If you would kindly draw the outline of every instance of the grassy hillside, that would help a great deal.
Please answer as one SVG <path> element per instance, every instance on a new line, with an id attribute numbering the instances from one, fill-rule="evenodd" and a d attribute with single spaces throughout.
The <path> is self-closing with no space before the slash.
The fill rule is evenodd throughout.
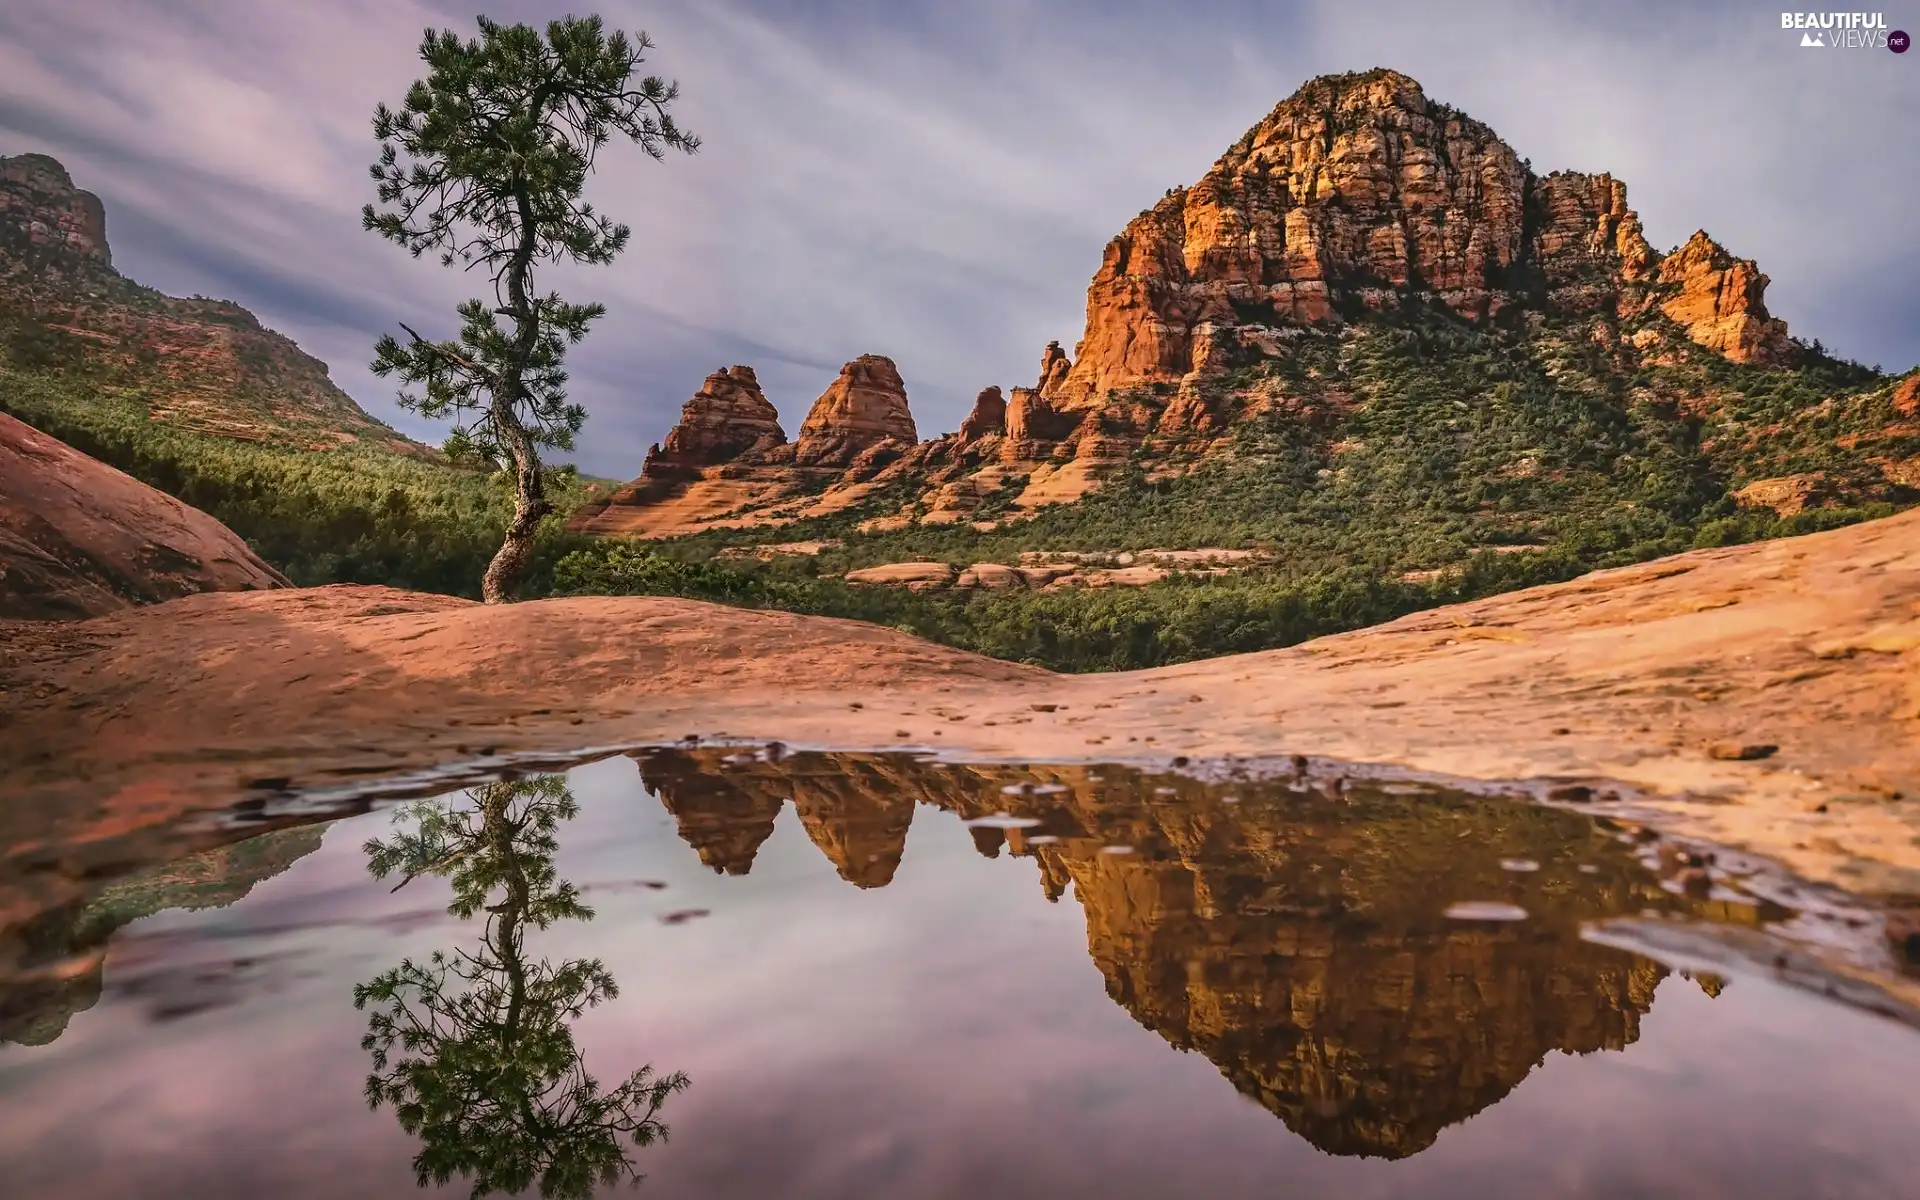
<path id="1" fill-rule="evenodd" d="M 104 385 L 83 373 L 33 372 L 0 365 L 0 409 L 220 519 L 298 584 L 376 583 L 478 598 L 480 579 L 512 511 L 511 489 L 503 479 L 373 445 L 350 444 L 322 452 L 206 434 L 151 419 L 150 404 L 140 388 Z M 546 590 L 556 558 L 583 543 L 565 534 L 556 518 L 544 535 L 533 579 L 535 594 Z M 554 473 L 559 500 L 577 504 L 584 487 L 570 469 Z"/>

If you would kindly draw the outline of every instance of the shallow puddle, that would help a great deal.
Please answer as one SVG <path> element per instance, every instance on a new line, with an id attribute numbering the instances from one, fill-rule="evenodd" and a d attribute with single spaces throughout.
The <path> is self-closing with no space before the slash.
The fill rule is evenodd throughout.
<path id="1" fill-rule="evenodd" d="M 1127 768 L 956 766 L 896 755 L 756 754 L 738 749 L 653 751 L 267 833 L 113 879 L 0 935 L 0 1174 L 7 1196 L 407 1196 L 427 1187 L 556 1195 L 615 1194 L 638 1172 L 646 1195 L 670 1197 L 1691 1196 L 1912 1196 L 1920 1105 L 1920 1032 L 1744 964 L 1807 915 L 1753 895 L 1719 865 L 1578 812 L 1400 784 L 1306 777 L 1214 783 Z M 1700 929 L 1750 947 L 1728 970 L 1677 969 L 1627 948 L 1701 944 Z"/>

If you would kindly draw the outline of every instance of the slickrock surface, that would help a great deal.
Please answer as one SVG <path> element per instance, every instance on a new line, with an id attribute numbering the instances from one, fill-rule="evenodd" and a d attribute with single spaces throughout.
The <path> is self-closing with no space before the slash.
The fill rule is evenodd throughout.
<path id="1" fill-rule="evenodd" d="M 974 656 L 859 623 L 649 598 L 569 598 L 493 607 L 366 586 L 197 596 L 72 624 L 0 625 L 0 852 L 14 859 L 82 832 L 100 840 L 265 788 L 332 785 L 509 751 L 554 751 L 635 741 L 724 736 L 827 746 L 931 746 L 957 754 L 1036 762 L 1190 756 L 1309 754 L 1493 781 L 1546 777 L 1615 781 L 1648 791 L 1682 830 L 1774 856 L 1803 874 L 1873 892 L 1920 896 L 1920 512 L 1824 534 L 1690 554 L 1434 611 L 1287 649 L 1125 674 L 1069 677 Z"/>
<path id="2" fill-rule="evenodd" d="M 221 522 L 4 414 L 0 414 L 0 619 L 74 619 L 200 592 L 286 587 L 289 583 Z"/>

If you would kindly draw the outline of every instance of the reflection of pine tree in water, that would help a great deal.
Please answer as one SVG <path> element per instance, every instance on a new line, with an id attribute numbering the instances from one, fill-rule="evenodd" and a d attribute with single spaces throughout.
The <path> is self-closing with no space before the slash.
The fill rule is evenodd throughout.
<path id="1" fill-rule="evenodd" d="M 409 959 L 355 989 L 355 1007 L 371 1010 L 363 1046 L 374 1058 L 366 1090 L 371 1105 L 392 1105 L 402 1128 L 422 1141 L 413 1163 L 421 1187 L 468 1176 L 474 1196 L 538 1187 L 543 1196 L 582 1197 L 637 1173 L 625 1142 L 644 1147 L 667 1133 L 656 1114 L 668 1096 L 686 1086 L 684 1074 L 658 1077 L 645 1065 L 608 1091 L 586 1070 L 569 1026 L 585 1011 L 618 994 L 615 981 L 599 960 L 528 960 L 524 934 L 562 920 L 589 920 L 594 914 L 554 869 L 557 826 L 579 810 L 561 775 L 487 785 L 452 799 L 409 804 L 395 818 L 404 828 L 388 840 L 370 839 L 365 848 L 374 877 L 443 875 L 453 888 L 449 913 L 464 920 L 485 913 L 485 929 L 477 947 L 434 952 L 424 964 Z"/>

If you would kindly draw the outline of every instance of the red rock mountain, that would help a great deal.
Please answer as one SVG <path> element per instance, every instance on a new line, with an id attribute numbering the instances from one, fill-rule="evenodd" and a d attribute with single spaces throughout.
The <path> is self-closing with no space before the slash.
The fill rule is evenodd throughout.
<path id="1" fill-rule="evenodd" d="M 796 461 L 806 464 L 847 465 L 864 452 L 888 442 L 898 443 L 902 450 L 918 442 L 917 431 L 907 403 L 905 386 L 892 359 L 868 353 L 846 364 L 837 378 L 819 398 L 801 427 L 796 448 Z"/>
<path id="2" fill-rule="evenodd" d="M 0 413 L 0 619 L 81 618 L 203 591 L 261 589 L 288 586 L 285 578 L 257 557 L 238 536 L 216 520 L 5 415 Z"/>
<path id="3" fill-rule="evenodd" d="M 868 353 L 847 363 L 813 405 L 794 442 L 787 442 L 773 405 L 764 397 L 751 367 L 735 366 L 711 375 L 683 408 L 680 422 L 648 453 L 640 478 L 574 513 L 569 528 L 590 533 L 658 536 L 691 531 L 740 508 L 819 490 L 810 483 L 867 479 L 914 448 L 918 437 L 903 381 L 892 359 Z M 788 505 L 797 513 L 807 504 Z"/>
<path id="4" fill-rule="evenodd" d="M 765 398 L 752 367 L 737 365 L 709 375 L 699 390 L 684 404 L 680 422 L 672 429 L 665 440 L 649 449 L 642 474 L 651 478 L 666 478 L 691 472 L 786 443 L 776 408 Z"/>
<path id="5" fill-rule="evenodd" d="M 115 270 L 107 240 L 107 215 L 99 197 L 77 188 L 62 163 L 43 154 L 0 157 L 0 367 L 86 380 L 85 394 L 138 405 L 155 421 L 195 432 L 321 451 L 357 442 L 415 456 L 434 454 L 371 417 L 329 379 L 327 367 L 235 303 L 170 297 L 130 281 Z"/>
<path id="6" fill-rule="evenodd" d="M 1565 171 L 1540 175 L 1488 126 L 1426 96 L 1417 81 L 1392 70 L 1313 79 L 1256 123 L 1191 186 L 1171 188 L 1108 243 L 1088 289 L 1084 333 L 1070 357 L 1057 342 L 1046 345 L 1034 386 L 984 390 L 958 433 L 913 446 L 914 428 L 893 363 L 870 355 L 854 362 L 815 407 L 791 455 L 753 451 L 707 469 L 732 480 L 759 469 L 752 492 L 709 488 L 643 498 L 672 509 L 672 520 L 628 512 L 619 531 L 664 536 L 714 524 L 772 524 L 825 511 L 893 481 L 923 484 L 922 498 L 883 521 L 955 520 L 962 496 L 980 500 L 1018 479 L 1012 513 L 1076 499 L 1122 463 L 1165 457 L 1167 446 L 1184 444 L 1192 457 L 1222 449 L 1230 426 L 1275 406 L 1325 428 L 1359 403 L 1338 388 L 1320 401 L 1232 382 L 1234 372 L 1288 358 L 1295 343 L 1373 326 L 1410 310 L 1441 312 L 1485 330 L 1528 329 L 1550 319 L 1573 338 L 1619 351 L 1606 370 L 1629 378 L 1644 364 L 1679 361 L 1693 344 L 1741 365 L 1791 366 L 1802 352 L 1764 305 L 1768 277 L 1700 232 L 1670 254 L 1650 247 L 1620 179 Z M 763 468 L 788 464 L 842 471 L 822 493 L 817 479 L 781 484 Z M 1707 400 L 1680 396 L 1661 400 L 1692 412 Z M 804 492 L 821 498 L 811 506 L 772 503 Z"/>

